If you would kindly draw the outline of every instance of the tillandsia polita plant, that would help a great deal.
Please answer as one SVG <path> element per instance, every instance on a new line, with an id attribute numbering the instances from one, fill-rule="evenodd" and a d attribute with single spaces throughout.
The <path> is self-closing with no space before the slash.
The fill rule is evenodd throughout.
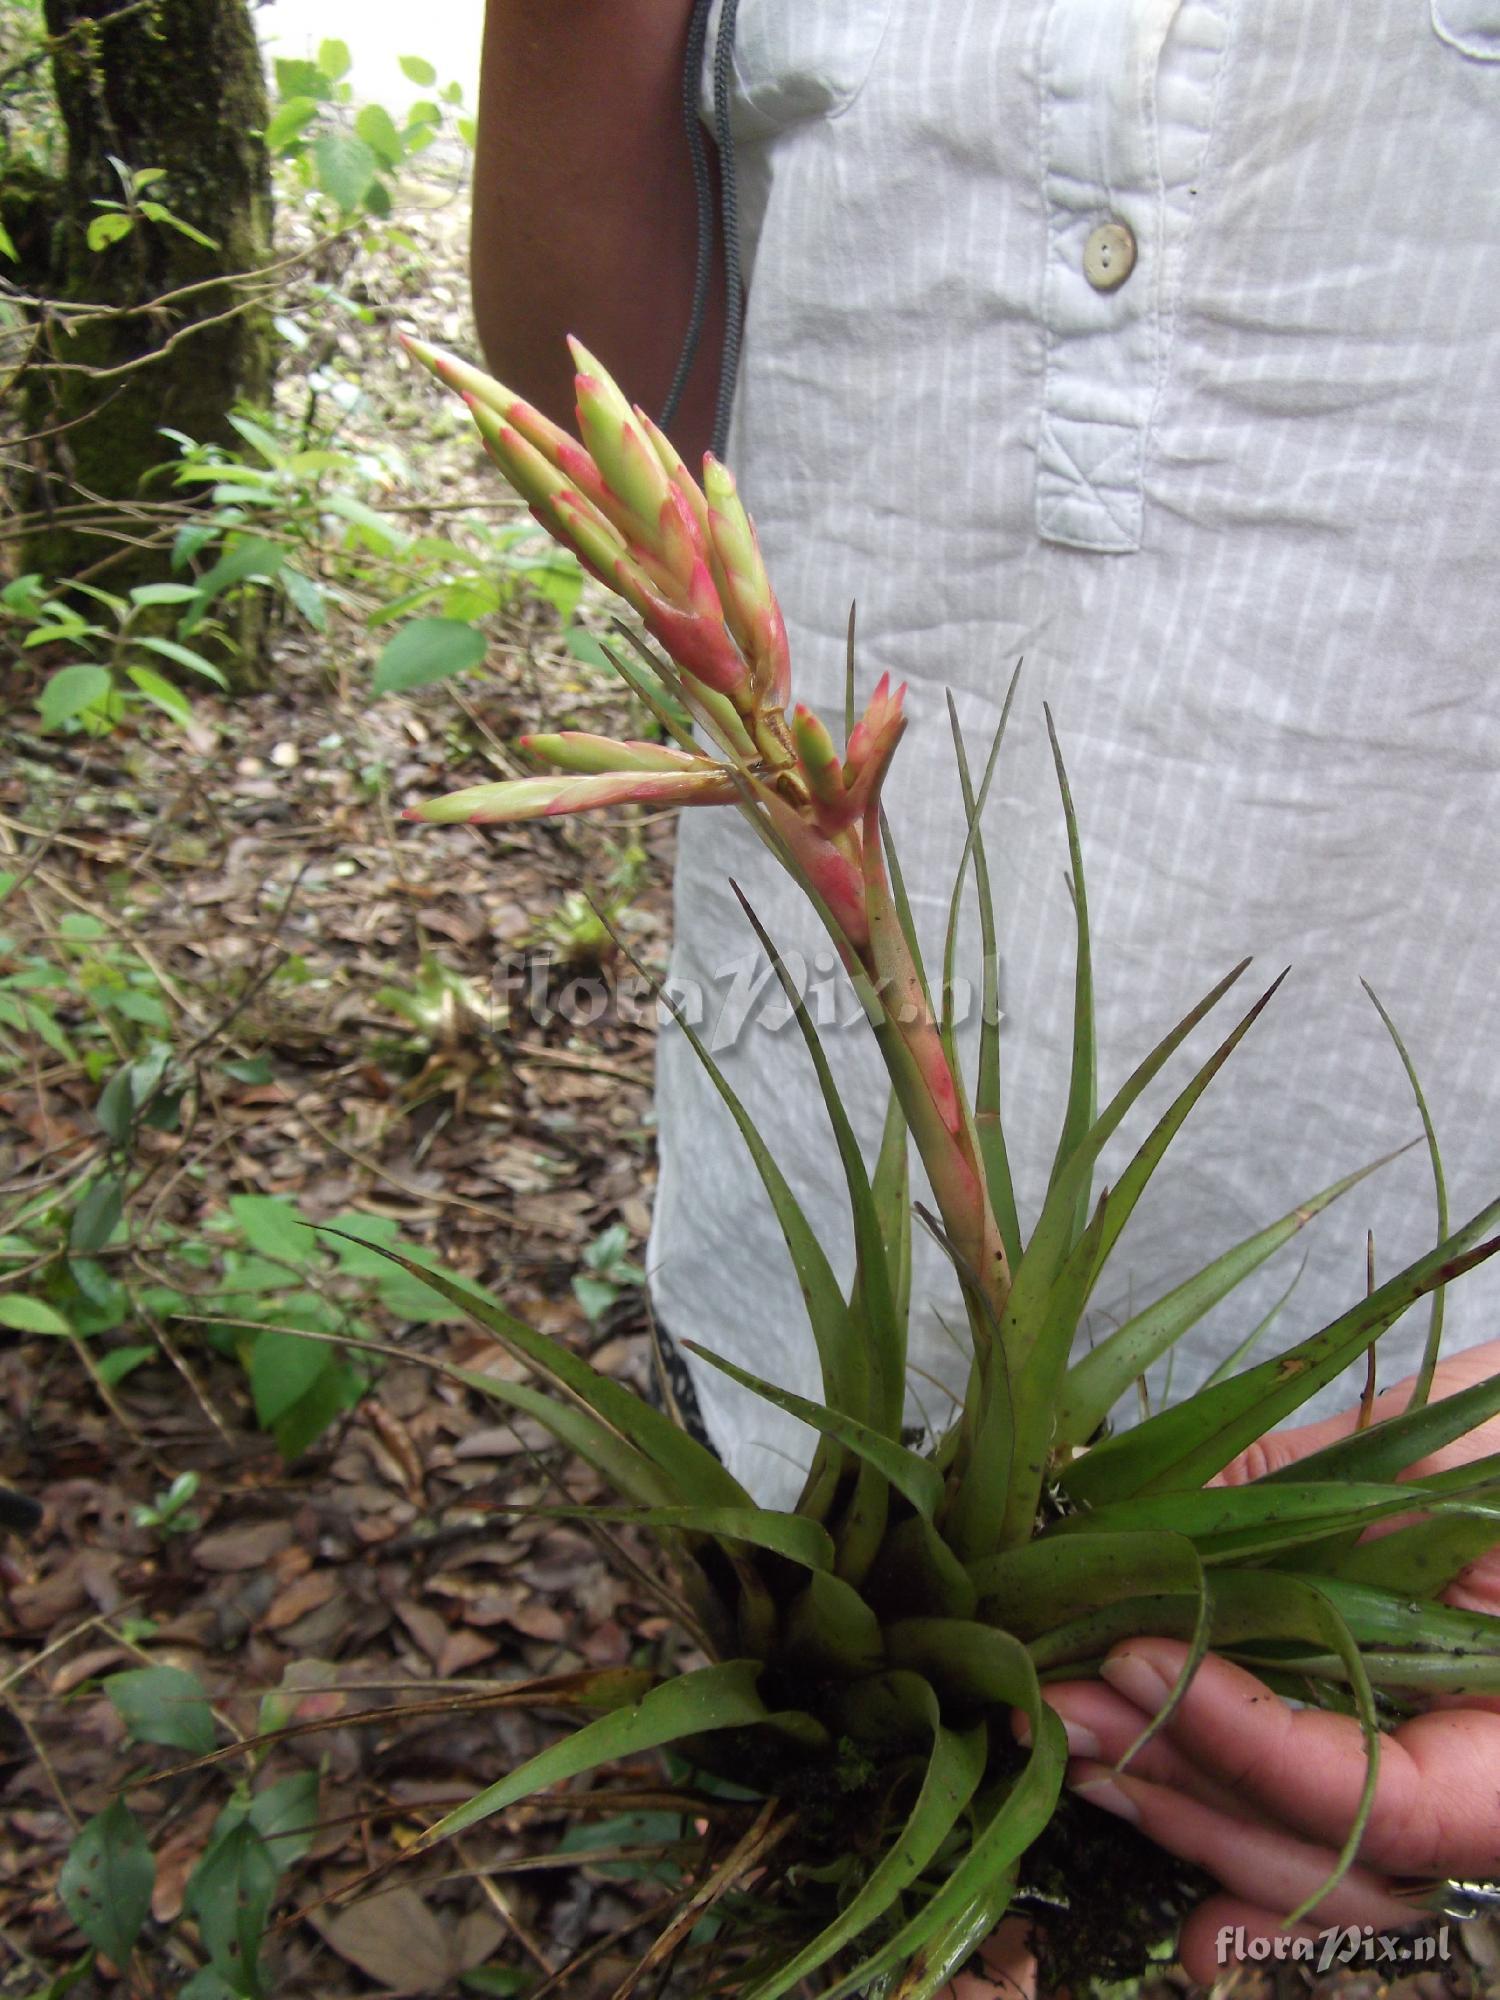
<path id="1" fill-rule="evenodd" d="M 787 637 L 751 525 L 727 470 L 710 457 L 697 481 L 664 435 L 575 343 L 580 442 L 478 370 L 415 340 L 411 353 L 466 398 L 487 448 L 543 526 L 634 610 L 659 649 L 628 638 L 614 664 L 662 725 L 665 742 L 619 742 L 572 731 L 525 740 L 549 774 L 478 786 L 412 809 L 423 822 L 493 824 L 635 801 L 736 808 L 814 900 L 861 1000 L 893 1086 L 883 1144 L 872 1166 L 862 1157 L 808 1012 L 753 910 L 745 914 L 780 977 L 816 1069 L 852 1212 L 858 1265 L 848 1296 L 767 1148 L 690 1023 L 681 1021 L 752 1153 L 799 1278 L 822 1372 L 822 1400 L 804 1399 L 698 1347 L 701 1359 L 811 1427 L 818 1444 L 796 1507 L 767 1510 L 681 1425 L 555 1344 L 423 1268 L 422 1277 L 480 1316 L 549 1386 L 487 1385 L 544 1423 L 613 1485 L 623 1518 L 654 1531 L 677 1574 L 704 1663 L 669 1678 L 631 1671 L 590 1679 L 591 1720 L 436 1823 L 418 1845 L 426 1849 L 537 1792 L 618 1759 L 666 1749 L 764 1803 L 735 1847 L 704 1863 L 699 1889 L 645 1964 L 667 1963 L 710 1904 L 750 1882 L 754 1923 L 722 1929 L 682 1990 L 768 2000 L 793 1992 L 929 2000 L 1033 1883 L 1027 1872 L 1062 1804 L 1067 1741 L 1041 1690 L 1047 1680 L 1090 1675 L 1118 1639 L 1165 1632 L 1190 1642 L 1178 1695 L 1210 1646 L 1251 1667 L 1275 1688 L 1358 1716 L 1368 1752 L 1364 1797 L 1337 1867 L 1353 1858 L 1373 1795 L 1383 1723 L 1438 1691 L 1500 1689 L 1500 1619 L 1444 1608 L 1435 1595 L 1500 1533 L 1500 1461 L 1398 1484 L 1416 1461 L 1500 1411 L 1500 1377 L 1431 1403 L 1443 1287 L 1500 1248 L 1500 1200 L 1449 1234 L 1431 1120 L 1441 1242 L 1279 1358 L 1227 1369 L 1196 1395 L 1112 1436 L 1108 1413 L 1150 1363 L 1368 1167 L 1304 1201 L 1075 1358 L 1079 1322 L 1124 1224 L 1183 1121 L 1271 996 L 1263 993 L 1189 1079 L 1111 1188 L 1093 1196 L 1099 1153 L 1152 1081 L 1246 969 L 1236 966 L 1097 1108 L 1088 920 L 1080 841 L 1051 719 L 1076 914 L 1072 1073 L 1054 1167 L 1034 1228 L 1022 1238 L 1001 1119 L 995 928 L 980 821 L 1000 737 L 976 785 L 955 725 L 955 755 L 968 828 L 936 999 L 918 953 L 880 793 L 903 730 L 903 690 L 882 679 L 840 747 L 824 721 L 792 701 Z M 1213 1475 L 1363 1354 L 1416 1300 L 1434 1299 L 1428 1349 L 1410 1408 L 1249 1485 L 1213 1487 Z M 971 1361 L 965 1398 L 949 1428 L 914 1448 L 903 1429 L 912 1218 L 907 1142 L 926 1168 L 937 1212 L 915 1211 L 951 1257 L 966 1304 Z M 976 1076 L 961 1076 L 950 999 L 961 890 L 970 867 L 977 876 L 986 1001 Z M 1419 1504 L 1420 1516 L 1369 1545 L 1361 1532 Z"/>

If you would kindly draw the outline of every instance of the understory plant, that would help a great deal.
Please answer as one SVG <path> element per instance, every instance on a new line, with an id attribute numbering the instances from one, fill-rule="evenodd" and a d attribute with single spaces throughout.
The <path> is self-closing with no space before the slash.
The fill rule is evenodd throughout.
<path id="1" fill-rule="evenodd" d="M 1442 1241 L 1310 1337 L 1112 1435 L 1109 1412 L 1149 1365 L 1368 1167 L 1311 1196 L 1079 1355 L 1074 1337 L 1121 1230 L 1186 1117 L 1276 989 L 1259 995 L 1182 1087 L 1112 1186 L 1094 1193 L 1099 1154 L 1147 1088 L 1246 970 L 1235 966 L 1097 1106 L 1089 928 L 1080 838 L 1050 717 L 1076 915 L 1071 1075 L 1051 1178 L 1030 1234 L 1021 1230 L 1001 1117 L 996 928 L 980 820 L 1005 719 L 976 779 L 956 725 L 953 742 L 968 831 L 937 985 L 920 959 L 880 792 L 904 728 L 903 690 L 883 678 L 841 736 L 792 697 L 787 634 L 733 479 L 711 456 L 696 480 L 667 439 L 576 343 L 578 440 L 475 368 L 414 340 L 411 352 L 467 400 L 486 446 L 540 523 L 637 614 L 655 647 L 622 631 L 612 662 L 660 722 L 664 740 L 619 742 L 571 730 L 525 741 L 546 773 L 466 789 L 411 810 L 425 823 L 497 824 L 631 802 L 736 809 L 815 903 L 863 1006 L 892 1084 L 879 1157 L 863 1158 L 808 1011 L 753 909 L 745 916 L 778 973 L 815 1068 L 853 1220 L 858 1267 L 847 1294 L 763 1140 L 688 1020 L 678 1017 L 751 1150 L 805 1297 L 823 1393 L 807 1400 L 695 1345 L 699 1357 L 812 1429 L 817 1448 L 795 1507 L 766 1509 L 686 1430 L 569 1351 L 425 1268 L 420 1276 L 488 1325 L 546 1384 L 488 1384 L 589 1461 L 620 1496 L 606 1516 L 652 1530 L 674 1575 L 699 1662 L 667 1678 L 634 1668 L 558 1683 L 557 1698 L 589 1719 L 428 1829 L 423 1852 L 544 1789 L 618 1760 L 664 1750 L 747 1805 L 739 1839 L 704 1849 L 693 1892 L 643 1968 L 676 1967 L 688 1992 L 767 2000 L 791 1993 L 929 2000 L 1012 1906 L 1034 1908 L 1048 1830 L 1065 1810 L 1066 1738 L 1041 1693 L 1048 1680 L 1089 1676 L 1119 1639 L 1166 1632 L 1189 1641 L 1178 1695 L 1210 1646 L 1251 1668 L 1276 1690 L 1358 1716 L 1367 1749 L 1367 1784 L 1337 1870 L 1355 1854 L 1373 1794 L 1384 1726 L 1434 1693 L 1500 1689 L 1500 1619 L 1445 1608 L 1436 1596 L 1498 1534 L 1500 1463 L 1403 1482 L 1415 1462 L 1500 1411 L 1500 1377 L 1431 1403 L 1444 1287 L 1500 1248 L 1500 1200 L 1450 1232 L 1434 1141 Z M 1213 1487 L 1213 1475 L 1355 1361 L 1417 1300 L 1434 1298 L 1425 1363 L 1409 1408 L 1248 1485 Z M 965 1299 L 970 1366 L 965 1397 L 948 1427 L 914 1447 L 903 1428 L 913 1215 L 947 1250 Z M 961 1074 L 951 1000 L 961 890 L 976 874 L 985 997 L 977 1072 Z M 1046 1887 L 1053 1946 L 1099 1882 L 1068 1881 Z M 909 1195 L 908 1146 L 914 1144 L 935 1198 L 931 1214 Z M 1414 1508 L 1369 1562 L 1362 1531 Z"/>

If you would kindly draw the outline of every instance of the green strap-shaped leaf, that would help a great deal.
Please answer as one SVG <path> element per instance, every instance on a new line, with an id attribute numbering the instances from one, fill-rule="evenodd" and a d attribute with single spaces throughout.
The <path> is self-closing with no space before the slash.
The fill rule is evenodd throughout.
<path id="1" fill-rule="evenodd" d="M 1135 1380 L 1210 1310 L 1321 1212 L 1372 1173 L 1399 1155 L 1393 1152 L 1344 1177 L 1228 1251 L 1152 1305 L 1131 1318 L 1067 1370 L 1058 1413 L 1056 1439 L 1059 1448 L 1083 1446 Z"/>
<path id="2" fill-rule="evenodd" d="M 1289 1301 L 1306 1268 L 1307 1257 L 1306 1252 L 1287 1286 L 1272 1304 L 1264 1315 L 1236 1345 L 1228 1352 L 1204 1381 L 1203 1387 L 1214 1386 L 1238 1373 L 1245 1366 Z"/>
<path id="3" fill-rule="evenodd" d="M 904 1402 L 905 1337 L 891 1290 L 886 1243 L 864 1159 L 809 1011 L 777 948 L 736 881 L 730 885 L 769 960 L 789 1004 L 813 1065 L 841 1161 L 852 1216 L 858 1275 L 860 1314 L 847 1313 L 843 1324 L 848 1338 L 858 1343 L 867 1358 L 870 1387 L 867 1416 L 873 1427 L 899 1439 Z M 861 1371 L 850 1358 L 842 1367 L 843 1380 L 856 1381 Z"/>
<path id="4" fill-rule="evenodd" d="M 1360 1656 L 1369 1684 L 1426 1700 L 1438 1694 L 1461 1696 L 1500 1694 L 1500 1659 L 1493 1651 L 1468 1655 L 1362 1649 Z M 1336 1655 L 1298 1654 L 1292 1664 L 1299 1675 L 1330 1679 L 1342 1675 L 1342 1663 Z M 1226 1649 L 1230 1656 L 1257 1673 L 1263 1663 L 1270 1672 L 1287 1664 L 1284 1660 L 1267 1661 L 1252 1651 Z"/>
<path id="5" fill-rule="evenodd" d="M 1249 1485 L 1147 1495 L 1067 1517 L 1048 1532 L 1039 1545 L 1090 1538 L 1095 1532 L 1150 1531 L 1174 1532 L 1192 1541 L 1205 1561 L 1221 1561 L 1278 1551 L 1412 1511 L 1414 1496 L 1410 1485 L 1331 1482 L 1250 1483 Z M 1444 1506 L 1463 1505 L 1500 1523 L 1500 1502 L 1479 1495 L 1464 1502 L 1443 1501 Z"/>
<path id="6" fill-rule="evenodd" d="M 1092 1160 L 1079 1152 L 1097 1116 L 1097 1073 L 1090 937 L 1080 835 L 1051 709 L 1043 705 L 1065 819 L 1071 871 L 1070 884 L 1075 915 L 1076 943 L 1073 1037 L 1069 1091 L 1049 1184 L 1049 1193 L 1075 1156 L 1088 1159 L 1084 1170 L 1074 1177 L 1071 1238 L 1075 1243 L 1087 1226 L 1092 1176 Z"/>
<path id="7" fill-rule="evenodd" d="M 766 1549 L 813 1571 L 832 1571 L 835 1553 L 833 1539 L 822 1524 L 794 1513 L 750 1508 L 691 1506 L 650 1506 L 627 1508 L 600 1506 L 540 1506 L 530 1512 L 549 1518 L 606 1521 L 688 1534 L 712 1536 L 722 1541 Z"/>
<path id="8" fill-rule="evenodd" d="M 1033 1748 L 1021 1772 L 986 1815 L 968 1851 L 942 1886 L 881 1950 L 872 1955 L 823 1996 L 823 2000 L 841 2000 L 864 1989 L 889 1968 L 915 1959 L 925 1950 L 936 1955 L 936 1940 L 945 1939 L 943 1951 L 924 1962 L 922 1976 L 932 1981 L 926 1991 L 936 1992 L 973 1947 L 972 1929 L 962 1921 L 978 1899 L 985 1898 L 985 1919 L 992 1924 L 999 1916 L 993 1900 L 1016 1860 L 1045 1828 L 1054 1813 L 1067 1761 L 1067 1739 L 1057 1715 L 1039 1700 L 1032 1720 Z"/>
<path id="9" fill-rule="evenodd" d="M 888 1482 L 867 1460 L 858 1466 L 854 1493 L 838 1521 L 836 1569 L 838 1576 L 857 1588 L 862 1587 L 867 1574 L 882 1546 L 889 1517 L 891 1496 Z"/>
<path id="10" fill-rule="evenodd" d="M 1500 1681 L 1500 1616 L 1420 1602 L 1366 1584 L 1321 1578 L 1318 1585 L 1362 1646 L 1374 1648 L 1408 1647 L 1486 1664 L 1493 1678 Z"/>
<path id="11" fill-rule="evenodd" d="M 556 1341 L 536 1332 L 492 1301 L 440 1271 L 379 1245 L 348 1237 L 398 1265 L 456 1305 L 535 1366 L 539 1372 L 568 1391 L 637 1448 L 670 1482 L 673 1501 L 751 1507 L 751 1498 L 716 1457 L 667 1417 Z M 344 1232 L 324 1228 L 320 1233 L 343 1237 Z"/>
<path id="12" fill-rule="evenodd" d="M 1131 1108 L 1189 1034 L 1241 976 L 1250 962 L 1247 958 L 1219 981 L 1139 1064 L 1093 1124 L 1050 1189 L 1032 1236 L 1014 1273 L 1012 1290 L 1005 1317 L 1006 1338 L 1027 1347 L 1044 1317 L 1046 1300 L 1073 1241 L 1072 1222 L 1080 1194 L 1091 1185 L 1093 1163 Z"/>
<path id="13" fill-rule="evenodd" d="M 641 1754 L 707 1732 L 765 1721 L 767 1712 L 756 1689 L 761 1663 L 742 1659 L 697 1670 L 656 1686 L 637 1704 L 602 1717 L 536 1755 L 504 1779 L 488 1787 L 444 1817 L 422 1835 L 411 1851 L 424 1851 L 540 1791 L 606 1763 Z"/>
<path id="14" fill-rule="evenodd" d="M 1125 1772 L 1140 1752 L 1168 1724 L 1179 1706 L 1209 1647 L 1213 1604 L 1206 1586 L 1200 1598 L 1193 1629 L 1184 1658 L 1165 1702 L 1118 1759 L 1115 1768 L 1119 1772 Z"/>
<path id="15" fill-rule="evenodd" d="M 924 1517 L 931 1519 L 942 1497 L 942 1477 L 934 1464 L 842 1412 L 834 1410 L 769 1383 L 697 1343 L 683 1339 L 681 1345 L 762 1398 L 846 1446 L 856 1456 L 872 1464 Z"/>
<path id="16" fill-rule="evenodd" d="M 1500 1544 L 1500 1533 L 1489 1513 L 1479 1518 L 1463 1513 L 1432 1516 L 1352 1548 L 1335 1564 L 1338 1581 L 1373 1585 L 1404 1596 L 1432 1598 L 1454 1581 L 1462 1570 Z"/>
<path id="17" fill-rule="evenodd" d="M 1434 1125 L 1416 1069 L 1403 1039 L 1390 1015 L 1367 980 L 1362 979 L 1361 983 L 1390 1035 L 1407 1075 L 1423 1126 L 1435 1189 L 1437 1237 L 1440 1243 L 1449 1233 L 1449 1213 L 1445 1177 Z M 1420 1408 L 1427 1402 L 1440 1351 L 1444 1316 L 1445 1289 L 1440 1284 L 1431 1293 L 1429 1329 L 1411 1400 L 1411 1408 Z"/>
<path id="18" fill-rule="evenodd" d="M 905 1825 L 836 1919 L 771 1977 L 752 1987 L 745 2000 L 779 2000 L 887 1913 L 938 1852 L 972 1798 L 983 1775 L 987 1753 L 987 1731 L 983 1723 L 961 1731 L 944 1726 L 933 1690 L 924 1688 L 933 1745 L 920 1791 Z"/>
<path id="19" fill-rule="evenodd" d="M 1265 1483 L 1310 1479 L 1389 1480 L 1500 1413 L 1500 1374 L 1496 1374 L 1442 1399 L 1382 1420 L 1268 1474 Z"/>
<path id="20" fill-rule="evenodd" d="M 1011 1427 L 1016 1441 L 1007 1470 L 1003 1503 L 970 1513 L 963 1545 L 966 1556 L 1025 1539 L 1032 1528 L 1053 1452 L 1053 1418 L 1061 1381 L 1097 1265 L 1097 1250 L 1104 1230 L 1109 1196 L 1102 1193 L 1094 1216 L 1050 1288 L 1037 1336 L 1023 1366 L 1015 1372 L 1011 1403 Z"/>
<path id="21" fill-rule="evenodd" d="M 892 1988 L 887 2000 L 930 2000 L 950 1984 L 953 1976 L 1003 1920 L 1014 1894 L 1018 1870 L 1014 1862 L 996 1879 L 988 1883 L 935 1935 L 926 1940 L 912 1958 L 898 1984 Z"/>
<path id="22" fill-rule="evenodd" d="M 1128 1213 L 1171 1135 L 1217 1066 L 1271 996 L 1265 993 L 1158 1125 L 1114 1191 L 1102 1201 L 1091 1226 L 1075 1244 L 1077 1203 L 1090 1187 L 1093 1163 L 1107 1138 L 1188 1033 L 1244 971 L 1245 961 L 1221 981 L 1140 1064 L 1078 1145 L 1051 1185 L 1039 1220 L 1016 1273 L 1002 1321 L 1001 1348 L 1012 1360 L 1015 1443 L 1002 1518 L 990 1534 L 990 1547 L 1021 1542 L 1029 1533 L 1050 1453 L 1054 1413 L 1078 1315 L 1101 1266 L 1106 1246 Z M 968 1553 L 979 1553 L 971 1536 Z"/>
<path id="23" fill-rule="evenodd" d="M 943 947 L 941 1031 L 951 1068 L 958 1070 L 954 1010 L 957 943 L 963 896 L 969 865 L 979 840 L 979 827 L 1008 721 L 1018 677 L 1013 675 L 995 732 L 992 737 L 978 793 L 973 790 L 964 741 L 952 692 L 947 693 L 947 710 L 965 810 L 966 836 L 955 872 Z"/>
<path id="24" fill-rule="evenodd" d="M 1101 1605 L 1151 1594 L 1176 1593 L 1200 1599 L 1204 1590 L 1202 1564 L 1190 1540 L 1172 1532 L 1119 1532 L 1100 1529 L 1086 1536 L 1064 1537 L 1049 1534 L 969 1566 L 985 1615 L 1025 1641 L 1087 1614 Z"/>
<path id="25" fill-rule="evenodd" d="M 648 984 L 658 1002 L 666 1005 L 738 1128 L 772 1204 L 806 1306 L 820 1362 L 826 1401 L 863 1420 L 869 1415 L 868 1362 L 845 1299 L 823 1247 L 745 1107 L 678 1002 L 617 936 L 615 941 Z"/>
<path id="26" fill-rule="evenodd" d="M 1173 1588 L 1153 1591 L 1099 1605 L 1047 1629 L 1028 1641 L 1028 1648 L 1039 1675 L 1045 1680 L 1073 1678 L 1092 1670 L 1115 1643 L 1145 1634 L 1190 1640 L 1196 1627 L 1201 1595 Z"/>
<path id="27" fill-rule="evenodd" d="M 1285 972 L 1274 981 L 1244 1015 L 1171 1104 L 1145 1140 L 1101 1205 L 1103 1218 L 1100 1238 L 1093 1250 L 1090 1289 L 1106 1263 L 1119 1236 L 1169 1146 L 1210 1083 L 1279 989 Z"/>
<path id="28" fill-rule="evenodd" d="M 974 1123 L 991 1209 L 1012 1271 L 1016 1268 L 1023 1249 L 1001 1112 L 999 962 L 992 890 L 980 818 L 983 804 L 976 804 L 966 753 L 950 694 L 949 708 L 963 803 L 972 845 L 981 939 L 982 989 L 978 1065 L 974 1097 Z M 989 760 L 992 766 L 1020 675 L 1019 662 L 1007 691 L 1000 724 Z"/>
<path id="29" fill-rule="evenodd" d="M 1442 1471 L 1423 1475 L 1401 1482 L 1408 1490 L 1425 1497 L 1464 1494 L 1474 1488 L 1491 1486 L 1500 1479 L 1500 1451 L 1487 1456 L 1453 1465 Z"/>
<path id="30" fill-rule="evenodd" d="M 806 1675 L 816 1680 L 850 1680 L 876 1672 L 885 1662 L 880 1622 L 858 1591 L 837 1575 L 815 1572 L 805 1587 L 790 1601 L 783 1615 L 778 1659 L 784 1658 L 794 1675 Z"/>
<path id="31" fill-rule="evenodd" d="M 887 1533 L 878 1561 L 864 1581 L 863 1592 L 884 1620 L 921 1615 L 973 1619 L 978 1598 L 974 1582 L 937 1529 L 920 1515 L 910 1515 Z"/>
<path id="32" fill-rule="evenodd" d="M 1366 1773 L 1355 1817 L 1328 1879 L 1283 1919 L 1288 1926 L 1301 1920 L 1340 1881 L 1354 1861 L 1372 1809 L 1378 1776 L 1381 1742 L 1372 1691 L 1359 1647 L 1330 1591 L 1303 1580 L 1270 1572 L 1225 1572 L 1211 1581 L 1211 1642 L 1215 1647 L 1254 1631 L 1267 1638 L 1321 1641 L 1339 1662 L 1353 1694 L 1366 1749 Z"/>
<path id="33" fill-rule="evenodd" d="M 969 1704 L 1017 1706 L 1031 1716 L 1039 1698 L 1034 1665 L 1027 1648 L 1013 1634 L 974 1620 L 946 1618 L 913 1618 L 893 1621 L 885 1629 L 886 1650 L 893 1665 L 923 1675 L 945 1701 Z"/>
<path id="34" fill-rule="evenodd" d="M 1314 1336 L 1284 1353 L 1143 1422 L 1130 1432 L 1096 1447 L 1065 1469 L 1061 1481 L 1074 1498 L 1096 1505 L 1142 1493 L 1201 1486 L 1243 1449 L 1278 1424 L 1355 1359 L 1416 1300 L 1438 1284 L 1450 1282 L 1500 1250 L 1500 1237 L 1488 1234 L 1500 1224 L 1500 1202 L 1490 1203 L 1464 1228 L 1392 1278 Z M 1308 1460 L 1298 1468 L 1305 1478 Z"/>
<path id="35" fill-rule="evenodd" d="M 485 1373 L 455 1366 L 446 1372 L 482 1394 L 532 1417 L 603 1476 L 614 1490 L 645 1505 L 676 1498 L 675 1488 L 656 1466 L 588 1410 L 528 1385 L 509 1382 Z"/>

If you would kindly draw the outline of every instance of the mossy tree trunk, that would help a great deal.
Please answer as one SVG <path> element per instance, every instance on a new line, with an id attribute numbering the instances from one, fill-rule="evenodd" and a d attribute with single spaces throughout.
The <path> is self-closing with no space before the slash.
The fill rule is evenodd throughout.
<path id="1" fill-rule="evenodd" d="M 90 495 L 114 504 L 169 496 L 166 486 L 141 487 L 144 474 L 173 455 L 163 425 L 204 441 L 237 442 L 226 415 L 238 400 L 263 400 L 269 390 L 271 345 L 267 316 L 248 287 L 214 281 L 263 268 L 269 258 L 272 197 L 262 131 L 268 118 L 263 72 L 247 0 L 149 0 L 133 8 L 117 0 L 44 0 L 57 102 L 67 135 L 67 166 L 48 247 L 46 292 L 64 311 L 42 316 L 35 361 L 24 377 L 34 468 L 29 507 L 48 516 L 29 538 L 24 560 L 51 580 L 88 571 L 111 589 L 167 573 L 168 546 L 139 547 L 82 527 L 61 510 Z M 91 251 L 86 235 L 99 201 L 126 199 L 111 155 L 130 169 L 161 168 L 165 174 L 143 191 L 214 242 L 212 249 L 167 224 L 140 218 L 119 242 Z M 71 310 L 85 301 L 110 309 L 96 316 Z"/>

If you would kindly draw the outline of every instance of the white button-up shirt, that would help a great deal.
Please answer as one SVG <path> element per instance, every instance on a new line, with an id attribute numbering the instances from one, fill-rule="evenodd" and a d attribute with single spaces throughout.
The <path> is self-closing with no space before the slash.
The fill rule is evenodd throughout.
<path id="1" fill-rule="evenodd" d="M 848 604 L 858 599 L 861 692 L 885 669 L 910 682 L 911 725 L 887 793 L 900 854 L 934 968 L 963 831 L 942 695 L 949 688 L 979 756 L 1019 655 L 1024 674 L 986 823 L 1003 958 L 1003 1101 L 1024 1226 L 1043 1196 L 1066 1086 L 1073 969 L 1065 842 L 1040 711 L 1053 707 L 1079 811 L 1094 937 L 1102 1099 L 1223 971 L 1249 951 L 1257 963 L 1108 1152 L 1100 1179 L 1112 1182 L 1157 1113 L 1262 984 L 1290 961 L 1293 976 L 1189 1121 L 1124 1236 L 1088 1314 L 1094 1337 L 1313 1192 L 1420 1131 L 1399 1063 L 1358 983 L 1367 976 L 1407 1037 L 1443 1142 L 1455 1224 L 1500 1191 L 1500 648 L 1500 0 L 741 0 L 733 108 L 750 284 L 731 451 L 788 618 L 798 694 L 838 720 Z M 814 1221 L 850 1265 L 842 1184 L 810 1070 L 725 883 L 734 874 L 808 983 L 821 1019 L 849 1017 L 819 925 L 730 812 L 683 815 L 675 975 Z M 817 1386 L 812 1345 L 795 1282 L 751 1162 L 681 1038 L 668 1030 L 661 1053 L 661 1185 L 650 1264 L 664 1324 L 806 1394 Z M 1363 1291 L 1367 1227 L 1384 1277 L 1433 1241 L 1432 1182 L 1420 1147 L 1350 1194 L 1189 1335 L 1173 1365 L 1174 1396 L 1204 1380 L 1307 1266 L 1260 1354 L 1302 1339 Z M 808 1435 L 716 1374 L 698 1371 L 707 1420 L 736 1470 L 767 1495 L 794 1492 Z M 918 1243 L 910 1412 L 939 1422 L 964 1379 L 963 1314 L 940 1251 Z M 874 1149 L 886 1091 L 864 1028 L 825 1031 L 861 1133 Z M 1447 1310 L 1454 1345 L 1500 1334 L 1500 1286 L 1488 1268 L 1455 1287 Z M 1426 1330 L 1420 1307 L 1381 1346 L 1383 1383 L 1413 1363 Z M 1096 232 L 1114 225 L 1135 258 L 1123 283 L 1098 286 Z"/>

